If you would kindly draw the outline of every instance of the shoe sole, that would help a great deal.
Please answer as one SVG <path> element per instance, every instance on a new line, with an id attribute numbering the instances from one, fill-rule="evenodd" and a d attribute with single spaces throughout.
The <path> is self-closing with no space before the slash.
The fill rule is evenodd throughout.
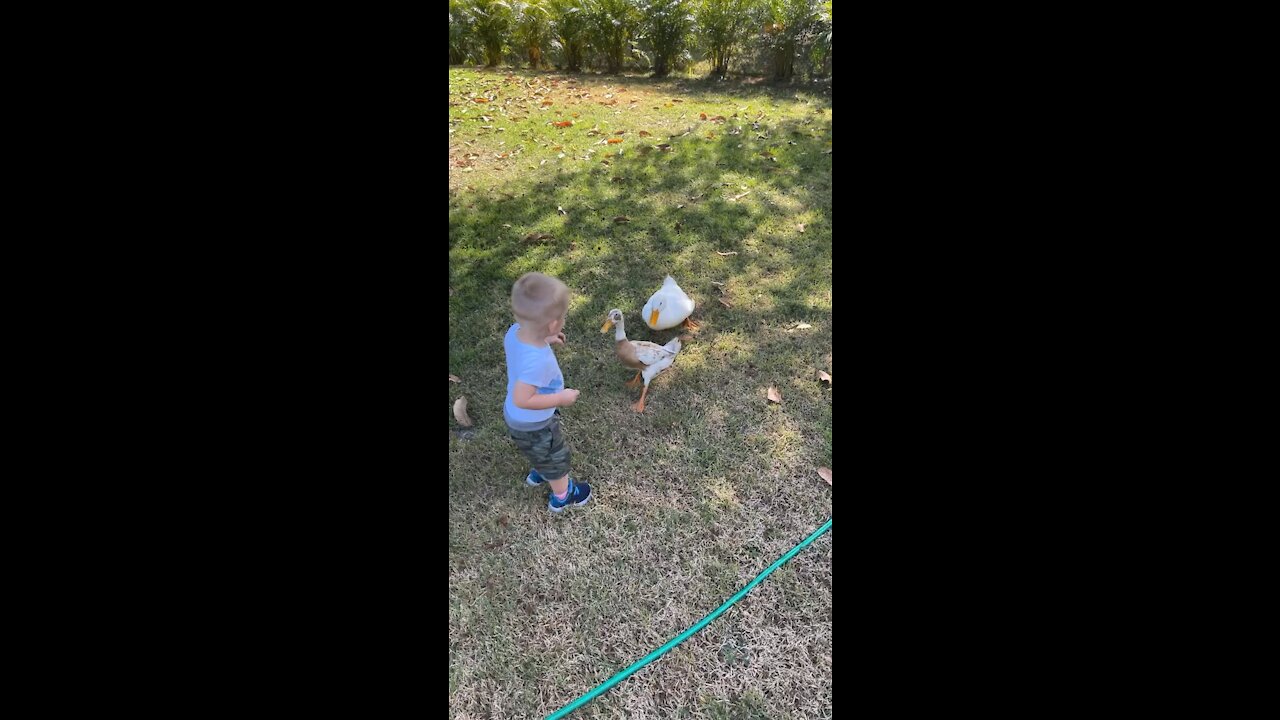
<path id="1" fill-rule="evenodd" d="M 526 484 L 532 487 L 536 487 L 541 485 L 546 482 L 545 478 L 544 480 L 535 482 L 528 476 L 526 478 Z"/>
<path id="2" fill-rule="evenodd" d="M 548 507 L 551 512 L 556 513 L 562 512 L 565 509 L 571 505 L 581 506 L 587 503 L 593 495 L 593 491 L 589 491 L 587 495 L 580 501 L 572 503 L 567 503 L 564 505 L 557 508 L 549 502 Z"/>

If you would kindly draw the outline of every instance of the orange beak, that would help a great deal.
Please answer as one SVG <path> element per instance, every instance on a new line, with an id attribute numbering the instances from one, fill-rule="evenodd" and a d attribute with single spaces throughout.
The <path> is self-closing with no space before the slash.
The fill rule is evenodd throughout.
<path id="1" fill-rule="evenodd" d="M 614 323 L 611 319 L 607 319 L 601 328 L 601 333 L 607 332 L 612 327 Z"/>
<path id="2" fill-rule="evenodd" d="M 656 327 L 659 315 L 659 311 L 655 308 L 651 313 L 649 321 L 649 325 L 652 327 Z"/>

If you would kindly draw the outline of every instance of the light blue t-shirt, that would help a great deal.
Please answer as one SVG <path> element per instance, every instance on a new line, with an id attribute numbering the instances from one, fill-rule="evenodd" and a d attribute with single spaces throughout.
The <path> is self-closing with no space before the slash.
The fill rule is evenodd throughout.
<path id="1" fill-rule="evenodd" d="M 564 380 L 555 355 L 550 346 L 535 347 L 522 342 L 516 335 L 520 327 L 518 323 L 511 326 L 504 338 L 508 380 L 507 391 L 504 407 L 504 417 L 509 426 L 516 430 L 529 431 L 541 429 L 549 424 L 555 412 L 555 408 L 536 410 L 518 408 L 513 401 L 513 393 L 517 380 L 534 386 L 537 394 L 552 394 L 564 389 Z"/>

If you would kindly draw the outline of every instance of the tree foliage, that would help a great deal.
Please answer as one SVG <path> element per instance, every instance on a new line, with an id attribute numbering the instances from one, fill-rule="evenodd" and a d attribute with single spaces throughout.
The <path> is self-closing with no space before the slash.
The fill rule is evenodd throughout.
<path id="1" fill-rule="evenodd" d="M 746 39 L 751 23 L 751 11 L 754 0 L 701 0 L 697 10 L 697 26 L 708 58 L 712 64 L 711 75 L 722 76 L 727 74 L 730 61 Z"/>
<path id="2" fill-rule="evenodd" d="M 546 0 L 514 0 L 512 7 L 514 22 L 514 37 L 519 51 L 527 57 L 531 68 L 536 69 L 543 65 L 543 52 L 552 38 L 551 23 L 551 13 Z"/>
<path id="3" fill-rule="evenodd" d="M 626 55 L 630 49 L 642 17 L 634 0 L 591 0 L 590 7 L 592 34 L 592 45 L 604 58 L 605 71 L 612 74 L 620 72 Z"/>
<path id="4" fill-rule="evenodd" d="M 559 50 L 564 68 L 571 72 L 581 72 L 591 28 L 591 10 L 586 0 L 549 0 L 549 7 L 551 16 L 552 46 Z"/>
<path id="5" fill-rule="evenodd" d="M 469 10 L 475 34 L 485 53 L 487 67 L 497 66 L 501 61 L 508 36 L 511 28 L 512 14 L 509 4 L 501 0 L 469 0 Z"/>
<path id="6" fill-rule="evenodd" d="M 669 73 L 673 62 L 685 53 L 693 37 L 696 24 L 693 0 L 640 0 L 638 7 L 641 19 L 639 24 L 640 36 L 651 53 L 655 76 L 664 76 Z"/>

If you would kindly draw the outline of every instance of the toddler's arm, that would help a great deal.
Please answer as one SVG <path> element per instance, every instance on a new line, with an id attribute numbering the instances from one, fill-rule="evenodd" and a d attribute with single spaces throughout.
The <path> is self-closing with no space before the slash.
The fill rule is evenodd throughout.
<path id="1" fill-rule="evenodd" d="M 517 380 L 512 393 L 513 404 L 523 409 L 538 410 L 571 405 L 575 402 L 579 394 L 578 390 L 567 388 L 556 393 L 544 394 L 537 394 L 535 386 Z"/>

